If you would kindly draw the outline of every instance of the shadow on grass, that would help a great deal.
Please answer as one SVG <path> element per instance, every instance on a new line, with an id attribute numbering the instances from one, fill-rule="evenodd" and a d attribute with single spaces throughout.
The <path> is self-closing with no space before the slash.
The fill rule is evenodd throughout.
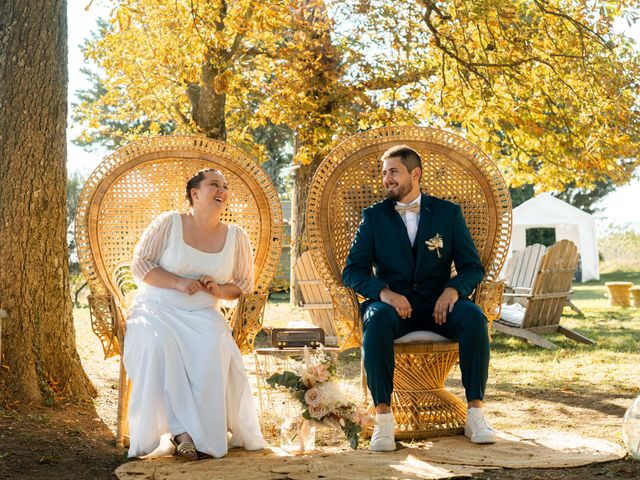
<path id="1" fill-rule="evenodd" d="M 640 314 L 637 310 L 604 307 L 603 301 L 602 307 L 585 309 L 587 317 L 581 318 L 574 314 L 563 316 L 561 324 L 595 341 L 596 345 L 578 343 L 559 334 L 542 335 L 546 339 L 559 346 L 558 350 L 548 350 L 531 344 L 521 339 L 494 332 L 492 346 L 496 366 L 510 375 L 510 381 L 501 381 L 491 387 L 498 396 L 503 393 L 515 394 L 520 397 L 544 400 L 618 416 L 624 415 L 624 409 L 615 400 L 634 398 L 639 392 L 624 378 L 635 375 L 635 368 L 632 364 L 637 355 L 640 342 Z M 596 380 L 602 376 L 616 379 L 610 384 L 604 384 Z M 611 370 L 619 372 L 611 377 Z"/>
<path id="2" fill-rule="evenodd" d="M 630 329 L 619 326 L 610 326 L 606 327 L 592 326 L 594 327 L 570 328 L 576 332 L 595 341 L 595 346 L 576 342 L 560 334 L 540 335 L 545 339 L 556 345 L 565 353 L 570 354 L 587 351 L 595 353 L 602 352 L 625 353 L 637 353 L 640 340 L 640 331 Z M 493 333 L 492 351 L 498 353 L 509 353 L 517 350 L 524 355 L 531 355 L 535 357 L 546 357 L 552 352 L 517 338 L 504 335 L 498 332 Z"/>
<path id="3" fill-rule="evenodd" d="M 620 281 L 631 282 L 635 284 L 640 283 L 640 271 L 622 271 L 618 270 L 618 271 L 609 272 L 601 274 L 599 282 L 604 285 L 605 282 Z"/>
<path id="4" fill-rule="evenodd" d="M 513 385 L 506 382 L 501 382 L 491 386 L 492 394 L 492 401 L 500 401 L 502 394 L 508 394 L 510 400 L 515 393 L 519 399 L 528 399 L 536 402 L 540 400 L 563 404 L 570 407 L 596 411 L 607 415 L 611 415 L 622 418 L 626 410 L 627 406 L 618 405 L 615 400 L 620 399 L 626 399 L 629 405 L 637 395 L 632 392 L 621 392 L 614 394 L 608 390 L 600 391 L 587 391 L 577 393 L 571 390 L 565 389 L 566 385 L 559 384 L 554 387 L 547 385 L 543 388 L 531 386 Z M 550 396 L 550 389 L 554 392 Z"/>
<path id="5" fill-rule="evenodd" d="M 485 472 L 479 475 L 474 475 L 472 479 L 494 480 L 597 480 L 609 478 L 617 478 L 621 480 L 637 480 L 640 476 L 640 462 L 635 461 L 628 459 L 605 463 L 594 463 L 583 467 L 575 468 L 553 469 L 509 469 Z"/>

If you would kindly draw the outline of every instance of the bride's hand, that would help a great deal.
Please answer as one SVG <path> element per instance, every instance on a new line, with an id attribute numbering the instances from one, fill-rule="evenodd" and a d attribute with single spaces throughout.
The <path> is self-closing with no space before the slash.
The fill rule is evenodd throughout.
<path id="1" fill-rule="evenodd" d="M 219 286 L 217 282 L 211 277 L 206 275 L 202 275 L 199 280 L 208 293 L 215 297 L 219 297 Z"/>
<path id="2" fill-rule="evenodd" d="M 192 295 L 199 291 L 204 289 L 203 285 L 197 280 L 190 279 L 186 278 L 182 278 L 176 282 L 176 289 L 187 294 Z"/>

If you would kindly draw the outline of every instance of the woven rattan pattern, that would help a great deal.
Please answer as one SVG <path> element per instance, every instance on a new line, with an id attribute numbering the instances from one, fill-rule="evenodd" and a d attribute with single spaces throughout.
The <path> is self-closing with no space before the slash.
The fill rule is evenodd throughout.
<path id="1" fill-rule="evenodd" d="M 145 227 L 160 213 L 170 210 L 187 211 L 188 205 L 184 198 L 186 181 L 200 168 L 218 168 L 226 177 L 230 187 L 229 202 L 222 221 L 237 223 L 247 231 L 254 249 L 256 286 L 255 295 L 266 298 L 266 290 L 272 279 L 280 256 L 282 228 L 282 213 L 276 190 L 264 170 L 242 151 L 225 143 L 201 137 L 176 136 L 150 138 L 130 144 L 116 151 L 102 162 L 88 179 L 80 196 L 76 219 L 76 240 L 81 267 L 93 294 L 112 293 L 121 311 L 127 304 L 126 292 L 119 287 L 130 284 L 129 280 L 123 281 L 122 266 L 130 261 L 135 245 Z M 242 318 L 240 322 L 253 331 L 241 332 L 242 350 L 249 349 L 259 326 L 262 307 L 244 309 L 252 318 Z M 102 341 L 106 356 L 116 354 L 111 323 L 94 318 L 94 329 Z M 234 329 L 238 334 L 243 325 L 234 325 Z"/>
<path id="2" fill-rule="evenodd" d="M 103 346 L 106 357 L 106 352 L 118 352 L 120 348 L 118 337 L 114 333 L 117 328 L 116 322 L 118 318 L 117 308 L 114 301 L 114 297 L 109 294 L 90 294 L 88 300 L 91 306 L 92 326 L 93 331 L 97 335 Z"/>

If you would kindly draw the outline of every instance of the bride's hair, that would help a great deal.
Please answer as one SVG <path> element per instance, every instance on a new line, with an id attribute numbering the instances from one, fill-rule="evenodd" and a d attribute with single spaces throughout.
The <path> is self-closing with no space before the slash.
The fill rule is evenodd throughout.
<path id="1" fill-rule="evenodd" d="M 195 188 L 199 188 L 201 182 L 205 179 L 206 173 L 212 172 L 225 176 L 218 169 L 214 168 L 206 168 L 199 171 L 192 177 L 188 181 L 186 185 L 186 198 L 191 206 L 193 206 L 193 201 L 191 195 L 191 189 Z"/>

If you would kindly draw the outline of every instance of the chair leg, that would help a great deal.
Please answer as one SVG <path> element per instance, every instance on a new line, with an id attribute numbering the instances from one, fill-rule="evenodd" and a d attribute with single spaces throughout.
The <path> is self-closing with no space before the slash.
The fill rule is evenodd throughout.
<path id="1" fill-rule="evenodd" d="M 370 402 L 369 393 L 367 382 L 367 378 L 366 373 L 364 366 L 364 362 L 361 360 L 360 366 L 361 368 L 361 384 L 363 396 L 363 403 L 365 403 L 366 404 Z"/>
<path id="2" fill-rule="evenodd" d="M 562 326 L 558 326 L 558 333 L 560 333 L 571 339 L 581 343 L 590 344 L 596 344 L 596 342 L 573 331 Z"/>
<path id="3" fill-rule="evenodd" d="M 558 346 L 538 335 L 526 329 L 516 327 L 512 327 L 504 324 L 499 321 L 493 321 L 493 328 L 497 331 L 509 335 L 521 338 L 535 345 L 552 350 L 558 348 Z"/>
<path id="4" fill-rule="evenodd" d="M 445 388 L 444 383 L 450 371 L 459 358 L 456 344 L 449 351 L 425 353 L 396 354 L 396 366 L 394 374 L 394 386 L 390 406 L 396 420 L 395 439 L 418 439 L 463 434 L 467 408 L 465 403 Z M 361 363 L 361 376 L 364 396 L 367 402 L 371 401 L 366 382 L 366 373 Z M 363 429 L 366 436 L 371 437 L 373 430 L 372 425 Z M 375 415 L 375 407 L 370 403 L 370 414 Z"/>
<path id="5" fill-rule="evenodd" d="M 392 408 L 396 421 L 395 437 L 402 440 L 431 438 L 441 436 L 447 436 L 463 434 L 466 417 L 467 405 L 456 396 L 444 388 L 433 390 L 417 392 L 413 391 L 408 392 L 396 390 L 392 393 Z"/>
<path id="6" fill-rule="evenodd" d="M 130 392 L 129 384 L 123 361 L 121 355 L 120 362 L 119 389 L 118 394 L 117 424 L 116 429 L 116 447 L 125 447 L 125 438 L 128 433 L 128 404 Z"/>
<path id="7" fill-rule="evenodd" d="M 466 417 L 466 404 L 450 392 L 445 389 L 445 381 L 459 357 L 457 344 L 452 344 L 448 351 L 424 353 L 401 353 L 396 351 L 395 358 L 394 385 L 392 396 L 392 408 L 396 422 L 396 439 L 420 438 L 426 438 L 445 435 L 454 435 L 463 433 Z"/>
<path id="8" fill-rule="evenodd" d="M 577 314 L 582 317 L 584 317 L 585 316 L 583 312 L 569 299 L 567 299 L 565 305 L 565 306 L 570 308 L 571 309 Z"/>

